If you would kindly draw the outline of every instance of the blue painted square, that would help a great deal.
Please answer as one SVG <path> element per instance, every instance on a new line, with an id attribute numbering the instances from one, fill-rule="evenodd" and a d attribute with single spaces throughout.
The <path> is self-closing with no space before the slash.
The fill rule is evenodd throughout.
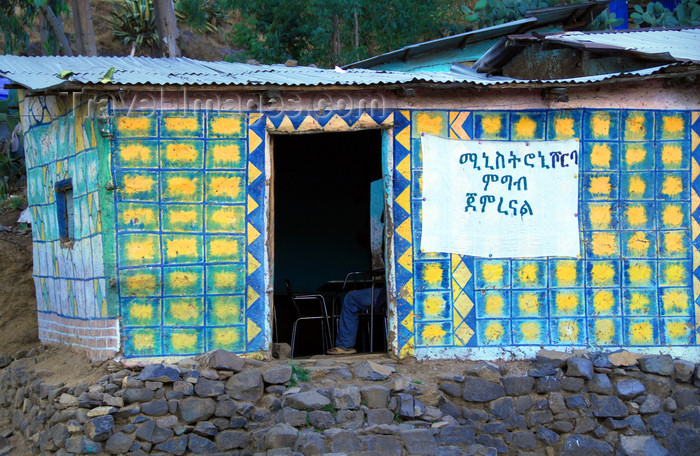
<path id="1" fill-rule="evenodd" d="M 618 258 L 620 254 L 620 246 L 619 233 L 615 231 L 593 231 L 584 233 L 586 257 L 592 259 Z"/>
<path id="2" fill-rule="evenodd" d="M 247 161 L 247 141 L 243 140 L 208 140 L 206 144 L 206 165 L 207 169 L 245 169 Z"/>
<path id="3" fill-rule="evenodd" d="M 513 270 L 512 285 L 514 289 L 521 288 L 546 288 L 547 284 L 547 264 L 546 260 L 513 260 L 512 265 Z"/>
<path id="4" fill-rule="evenodd" d="M 660 142 L 656 144 L 656 161 L 657 169 L 666 171 L 687 170 L 690 168 L 690 145 L 688 141 L 675 141 L 671 142 Z"/>
<path id="5" fill-rule="evenodd" d="M 116 170 L 117 198 L 118 201 L 132 201 L 157 202 L 159 198 L 158 172 L 152 171 L 126 171 Z"/>
<path id="6" fill-rule="evenodd" d="M 560 259 L 555 259 L 553 258 L 548 260 L 549 266 L 549 279 L 550 287 L 556 288 L 565 287 L 582 287 L 584 283 L 584 260 Z"/>
<path id="7" fill-rule="evenodd" d="M 416 342 L 417 346 L 426 346 L 430 347 L 441 346 L 453 346 L 453 331 L 451 322 L 419 322 L 417 325 Z"/>
<path id="8" fill-rule="evenodd" d="M 691 316 L 693 313 L 693 293 L 691 288 L 659 288 L 659 303 L 660 315 L 665 316 Z"/>
<path id="9" fill-rule="evenodd" d="M 658 234 L 659 258 L 692 258 L 691 238 L 691 234 L 689 230 L 676 230 L 672 231 L 659 231 Z"/>
<path id="10" fill-rule="evenodd" d="M 157 231 L 159 228 L 159 206 L 156 204 L 142 203 L 117 203 L 117 229 L 120 231 Z"/>
<path id="11" fill-rule="evenodd" d="M 186 112 L 182 111 L 162 111 L 160 119 L 160 127 L 161 137 L 196 137 L 200 138 L 203 137 L 204 129 L 203 111 Z"/>
<path id="12" fill-rule="evenodd" d="M 621 172 L 620 193 L 620 198 L 624 200 L 653 200 L 655 197 L 655 173 L 652 172 L 642 173 Z"/>
<path id="13" fill-rule="evenodd" d="M 507 112 L 487 111 L 478 111 L 471 114 L 474 118 L 474 139 L 503 140 L 509 139 L 509 117 Z"/>
<path id="14" fill-rule="evenodd" d="M 618 143 L 612 142 L 585 142 L 583 145 L 583 171 L 607 171 L 616 170 L 620 167 L 619 159 L 620 161 L 619 147 Z"/>
<path id="15" fill-rule="evenodd" d="M 620 216 L 621 228 L 624 230 L 653 230 L 655 227 L 655 204 L 651 202 L 633 201 L 635 202 L 622 202 L 620 209 Z"/>
<path id="16" fill-rule="evenodd" d="M 163 299 L 163 325 L 168 326 L 180 326 L 184 327 L 201 326 L 204 320 L 204 300 L 200 297 L 168 297 Z"/>
<path id="17" fill-rule="evenodd" d="M 617 346 L 621 345 L 622 335 L 622 319 L 618 318 L 596 318 L 588 320 L 588 326 L 589 344 L 593 346 Z"/>
<path id="18" fill-rule="evenodd" d="M 617 316 L 621 315 L 621 307 L 620 290 L 616 288 L 606 288 L 590 289 L 590 288 L 586 290 L 586 315 L 595 317 L 600 316 Z"/>
<path id="19" fill-rule="evenodd" d="M 690 205 L 686 202 L 661 202 L 656 206 L 658 207 L 657 216 L 657 226 L 661 229 L 671 230 L 676 229 L 680 229 L 690 227 Z"/>
<path id="20" fill-rule="evenodd" d="M 477 318 L 509 318 L 511 314 L 511 292 L 507 290 L 495 290 L 491 291 L 479 291 L 475 292 L 475 296 L 476 314 Z"/>
<path id="21" fill-rule="evenodd" d="M 511 310 L 513 318 L 543 318 L 547 317 L 548 311 L 547 292 L 543 290 L 530 290 L 526 291 L 513 291 L 512 297 Z"/>
<path id="22" fill-rule="evenodd" d="M 476 331 L 478 346 L 496 346 L 511 345 L 511 320 L 490 320 L 478 320 Z"/>
<path id="23" fill-rule="evenodd" d="M 549 290 L 549 315 L 553 317 L 580 316 L 585 316 L 585 304 L 584 289 L 565 289 Z"/>
<path id="24" fill-rule="evenodd" d="M 206 265 L 206 289 L 208 294 L 235 294 L 244 293 L 245 289 L 245 279 L 246 273 L 245 264 L 232 264 L 228 265 Z"/>
<path id="25" fill-rule="evenodd" d="M 616 110 L 586 110 L 583 115 L 584 121 L 583 135 L 585 140 L 617 140 L 619 137 L 619 112 Z"/>
<path id="26" fill-rule="evenodd" d="M 653 143 L 647 143 L 641 142 L 639 143 L 622 143 L 621 156 L 621 169 L 627 171 L 634 171 L 655 170 L 655 152 Z"/>
<path id="27" fill-rule="evenodd" d="M 618 208 L 619 204 L 609 201 L 602 202 L 598 201 L 582 202 L 584 209 L 580 217 L 585 230 L 604 230 L 615 229 L 619 227 Z"/>
<path id="28" fill-rule="evenodd" d="M 612 287 L 620 285 L 620 260 L 590 261 L 586 260 L 586 283 L 588 287 Z"/>
<path id="29" fill-rule="evenodd" d="M 124 354 L 126 358 L 139 357 L 157 356 L 162 354 L 162 334 L 160 328 L 138 328 L 130 329 L 123 329 L 124 341 Z"/>
<path id="30" fill-rule="evenodd" d="M 220 203 L 241 203 L 245 202 L 246 194 L 246 177 L 244 171 L 207 171 L 205 178 L 205 190 L 207 202 Z"/>
<path id="31" fill-rule="evenodd" d="M 552 318 L 550 321 L 550 331 L 552 343 L 556 345 L 584 345 L 586 342 L 586 333 L 585 320 L 582 318 L 562 318 L 558 319 Z"/>
<path id="32" fill-rule="evenodd" d="M 449 291 L 440 292 L 438 291 L 429 291 L 423 292 L 417 291 L 414 296 L 416 312 L 416 316 L 423 320 L 444 320 L 451 319 L 452 314 L 451 301 L 451 295 Z"/>
<path id="33" fill-rule="evenodd" d="M 665 286 L 675 287 L 692 286 L 692 273 L 693 269 L 691 260 L 658 260 L 658 274 L 659 276 L 658 283 L 660 287 L 667 287 Z"/>
<path id="34" fill-rule="evenodd" d="M 202 353 L 205 349 L 204 330 L 201 328 L 173 328 L 165 327 L 163 330 L 163 355 L 190 355 Z"/>
<path id="35" fill-rule="evenodd" d="M 663 140 L 685 139 L 689 137 L 690 124 L 690 113 L 687 111 L 657 111 L 655 124 L 656 128 L 656 139 Z"/>
<path id="36" fill-rule="evenodd" d="M 160 166 L 164 169 L 202 169 L 204 162 L 204 140 L 187 140 L 180 139 L 176 140 L 160 140 Z"/>
<path id="37" fill-rule="evenodd" d="M 622 139 L 625 141 L 650 141 L 654 139 L 654 113 L 651 111 L 621 111 L 621 125 Z"/>
<path id="38" fill-rule="evenodd" d="M 575 110 L 570 110 L 558 111 L 552 110 L 548 112 L 547 140 L 566 140 L 570 139 L 581 138 L 581 124 L 582 116 L 581 111 Z"/>
<path id="39" fill-rule="evenodd" d="M 113 145 L 114 149 L 114 165 L 118 167 L 127 168 L 157 168 L 159 164 L 159 143 L 156 139 L 150 140 L 139 140 L 122 139 L 114 141 Z"/>
<path id="40" fill-rule="evenodd" d="M 623 314 L 626 316 L 655 316 L 659 314 L 658 307 L 657 292 L 657 288 L 642 288 L 638 289 L 624 289 Z"/>
<path id="41" fill-rule="evenodd" d="M 207 120 L 207 137 L 212 138 L 227 138 L 246 137 L 247 114 L 220 112 L 209 112 Z M 284 116 L 278 116 L 281 118 Z"/>
<path id="42" fill-rule="evenodd" d="M 235 352 L 241 352 L 245 349 L 246 341 L 246 333 L 245 326 L 230 326 L 226 327 L 206 328 L 207 350 L 222 349 Z"/>
<path id="43" fill-rule="evenodd" d="M 156 298 L 136 298 L 132 299 L 122 299 L 121 304 L 121 312 L 122 324 L 127 327 L 138 326 L 159 326 L 161 323 L 161 308 L 160 299 Z"/>
<path id="44" fill-rule="evenodd" d="M 232 296 L 211 296 L 207 297 L 206 325 L 211 326 L 228 326 L 237 325 L 245 323 L 245 316 L 246 310 L 245 299 L 245 295 L 236 295 Z"/>
<path id="45" fill-rule="evenodd" d="M 657 318 L 626 318 L 623 325 L 624 331 L 623 344 L 630 346 L 644 346 L 659 345 L 660 341 L 659 339 L 658 322 Z"/>
<path id="46" fill-rule="evenodd" d="M 163 294 L 166 296 L 195 296 L 204 294 L 203 284 L 204 280 L 204 268 L 201 266 L 173 266 L 163 268 L 164 281 L 163 288 Z"/>
<path id="47" fill-rule="evenodd" d="M 518 319 L 512 320 L 513 334 L 513 343 L 516 345 L 544 345 L 549 344 L 549 333 L 547 320 L 543 319 Z"/>
<path id="48" fill-rule="evenodd" d="M 510 260 L 495 260 L 475 259 L 476 289 L 493 289 L 506 288 L 510 286 Z"/>
<path id="49" fill-rule="evenodd" d="M 656 242 L 656 233 L 653 231 L 621 231 L 622 253 L 623 257 L 628 258 L 653 258 L 657 255 Z"/>
<path id="50" fill-rule="evenodd" d="M 691 318 L 663 318 L 661 320 L 663 329 L 664 339 L 663 344 L 668 345 L 693 345 L 694 327 Z"/>
<path id="51" fill-rule="evenodd" d="M 414 262 L 414 271 L 415 277 L 414 288 L 417 290 L 442 290 L 450 288 L 450 267 L 448 262 L 437 262 L 432 261 L 428 262 Z"/>
<path id="52" fill-rule="evenodd" d="M 592 200 L 609 200 L 618 198 L 618 173 L 591 172 L 589 173 L 584 173 L 583 180 L 583 190 L 582 195 L 583 199 Z"/>
<path id="53" fill-rule="evenodd" d="M 530 111 L 528 112 L 512 112 L 510 115 L 510 137 L 512 141 L 545 140 L 546 118 L 546 113 L 542 111 Z"/>
<path id="54" fill-rule="evenodd" d="M 203 173 L 200 171 L 161 171 L 161 198 L 163 202 L 201 203 L 203 200 Z"/>

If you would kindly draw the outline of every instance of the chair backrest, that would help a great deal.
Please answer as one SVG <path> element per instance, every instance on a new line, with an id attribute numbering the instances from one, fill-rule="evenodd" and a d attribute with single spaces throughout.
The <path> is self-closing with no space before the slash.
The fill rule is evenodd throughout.
<path id="1" fill-rule="evenodd" d="M 300 310 L 294 296 L 289 279 L 285 279 L 285 284 L 288 295 L 289 300 L 291 303 L 295 313 L 296 314 L 295 319 L 300 317 L 301 315 Z"/>

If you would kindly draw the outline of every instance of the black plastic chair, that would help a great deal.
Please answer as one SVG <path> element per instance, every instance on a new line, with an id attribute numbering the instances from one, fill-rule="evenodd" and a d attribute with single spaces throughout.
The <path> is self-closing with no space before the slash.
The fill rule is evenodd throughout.
<path id="1" fill-rule="evenodd" d="M 375 289 L 379 288 L 386 287 L 385 278 L 385 269 L 381 268 L 368 271 L 358 271 L 348 273 L 345 278 L 342 290 L 343 295 L 350 291 L 371 288 L 372 290 L 372 295 L 376 300 L 375 293 Z M 380 316 L 383 317 L 384 323 L 385 338 L 388 333 L 388 326 L 386 310 L 386 304 L 381 312 L 375 312 L 373 302 L 368 312 L 363 314 L 369 318 L 369 337 L 370 353 L 373 353 L 374 331 L 374 326 L 375 318 Z"/>
<path id="2" fill-rule="evenodd" d="M 324 297 L 320 294 L 297 294 L 293 293 L 289 280 L 285 279 L 286 288 L 295 313 L 295 320 L 292 327 L 291 346 L 291 352 L 290 357 L 293 358 L 297 332 L 298 323 L 302 321 L 311 321 L 316 320 L 320 321 L 322 326 L 321 337 L 323 353 L 330 347 L 332 339 L 330 329 L 330 321 Z M 319 307 L 314 310 L 312 304 L 317 303 Z"/>

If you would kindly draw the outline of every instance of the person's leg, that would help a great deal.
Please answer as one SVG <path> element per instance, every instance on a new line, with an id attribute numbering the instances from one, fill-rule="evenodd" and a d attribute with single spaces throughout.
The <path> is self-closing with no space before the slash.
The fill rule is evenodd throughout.
<path id="1" fill-rule="evenodd" d="M 354 347 L 356 338 L 359 319 L 359 314 L 368 310 L 372 302 L 372 294 L 371 289 L 349 291 L 344 298 L 339 321 L 338 332 L 336 340 L 336 346 L 345 349 L 349 349 Z"/>

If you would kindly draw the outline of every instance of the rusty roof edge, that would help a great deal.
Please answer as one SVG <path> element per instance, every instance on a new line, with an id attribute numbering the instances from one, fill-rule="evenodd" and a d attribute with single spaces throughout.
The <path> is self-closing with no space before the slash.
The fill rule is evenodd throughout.
<path id="1" fill-rule="evenodd" d="M 644 79 L 667 78 L 678 78 L 700 74 L 700 65 L 692 62 L 678 62 L 640 70 L 581 77 L 544 80 L 527 80 L 488 75 L 477 72 L 471 68 L 461 64 L 452 65 L 451 73 L 473 78 L 476 81 L 482 81 L 481 85 L 505 87 L 528 87 L 532 88 L 558 86 L 567 87 L 580 87 L 604 83 L 637 81 Z"/>

